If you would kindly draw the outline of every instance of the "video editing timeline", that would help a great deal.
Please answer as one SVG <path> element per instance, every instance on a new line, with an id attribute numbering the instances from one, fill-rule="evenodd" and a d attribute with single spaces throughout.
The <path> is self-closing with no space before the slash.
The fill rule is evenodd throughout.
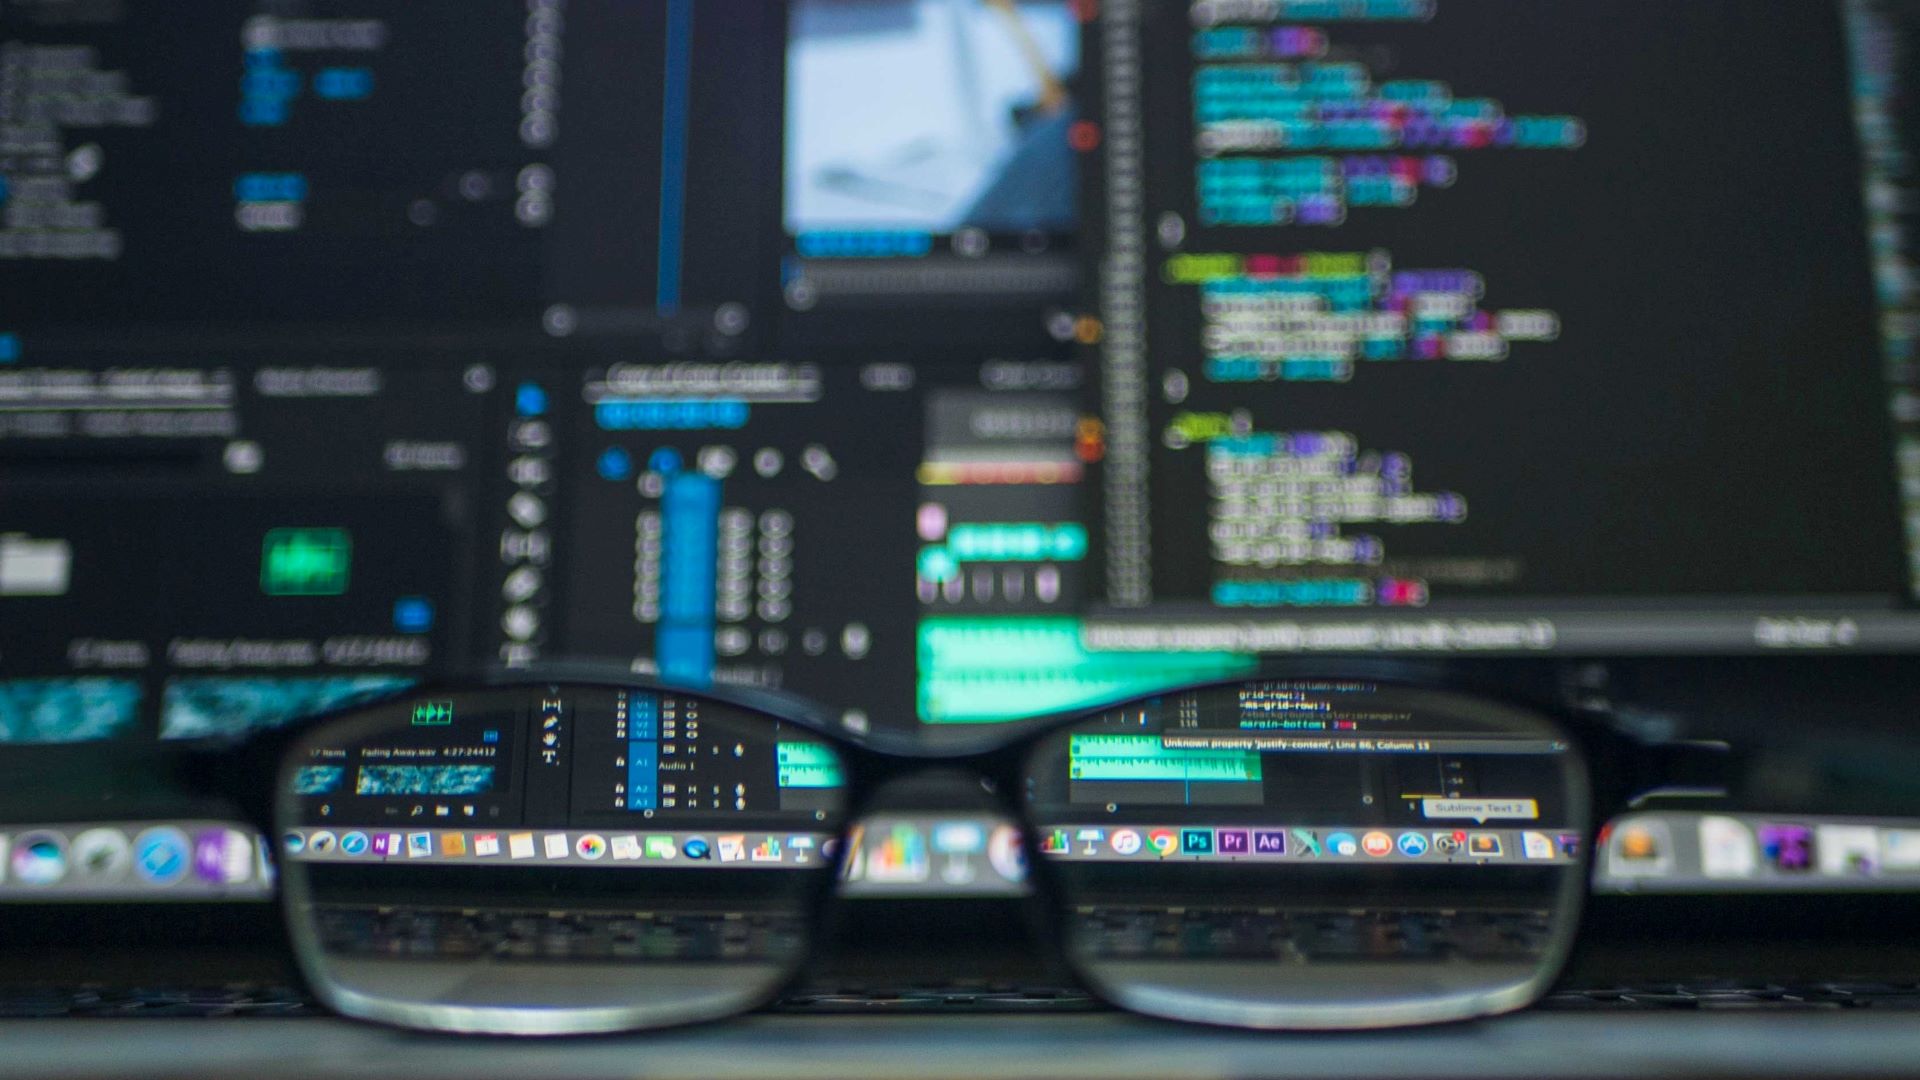
<path id="1" fill-rule="evenodd" d="M 323 844 L 315 856 L 387 855 L 396 829 L 445 829 L 450 825 L 552 830 L 576 827 L 814 827 L 831 822 L 840 806 L 838 759 L 817 740 L 716 703 L 651 692 L 569 688 L 543 693 L 516 690 L 411 699 L 377 710 L 377 719 L 341 733 L 341 745 L 318 745 L 290 780 L 307 823 L 333 828 L 370 827 L 366 849 L 340 835 L 337 853 Z"/>
<path id="2" fill-rule="evenodd" d="M 0 229 L 0 288 L 37 301 L 4 317 L 33 353 L 85 343 L 140 349 L 165 325 L 168 339 L 210 346 L 227 327 L 322 328 L 329 333 L 414 333 L 427 350 L 554 335 L 709 338 L 717 348 L 744 332 L 771 286 L 778 201 L 752 178 L 777 168 L 777 120 L 761 121 L 762 137 L 738 142 L 712 136 L 778 113 L 780 21 L 772 7 L 695 20 L 691 0 L 643 6 L 558 0 L 474 10 L 361 1 L 314 6 L 227 0 L 169 13 L 66 1 L 10 5 L 4 19 L 4 227 Z M 739 258 L 703 259 L 704 250 L 727 250 Z"/>
<path id="3" fill-rule="evenodd" d="M 1549 12 L 1527 3 L 1378 0 L 1347 4 L 1105 4 L 1088 45 L 1089 86 L 1103 130 L 1084 240 L 1096 246 L 1100 397 L 1107 449 L 1099 469 L 1094 566 L 1104 589 L 1083 638 L 1094 651 L 1634 650 L 1656 628 L 1660 650 L 1906 640 L 1913 626 L 1894 612 L 1910 595 L 1885 402 L 1861 185 L 1841 6 L 1786 4 L 1756 23 L 1748 5 L 1677 8 L 1628 0 Z M 1781 244 L 1820 263 L 1821 271 L 1769 257 Z M 1790 220 L 1788 236 L 1756 234 L 1753 220 Z"/>
<path id="4" fill-rule="evenodd" d="M 604 585 L 589 588 L 572 575 L 549 610 L 561 625 L 537 645 L 545 656 L 617 657 L 636 670 L 695 687 L 713 682 L 787 687 L 886 723 L 910 710 L 913 697 L 913 613 L 910 602 L 913 435 L 919 427 L 913 381 L 934 376 L 901 364 L 624 363 L 593 370 L 575 392 L 583 402 L 565 432 L 572 448 L 558 468 L 565 481 L 561 560 L 604 574 Z"/>
<path id="5" fill-rule="evenodd" d="M 912 363 L 864 350 L 842 363 L 626 363 L 591 369 L 577 388 L 533 384 L 519 423 L 562 448 L 552 460 L 531 448 L 515 463 L 531 480 L 514 496 L 530 514 L 506 525 L 502 660 L 526 665 L 544 658 L 595 657 L 687 686 L 721 683 L 778 686 L 840 706 L 852 725 L 984 722 L 1225 675 L 1251 666 L 1244 657 L 1172 655 L 1157 663 L 1136 655 L 1104 660 L 1081 647 L 1078 631 L 1089 542 L 1079 505 L 1086 464 L 1100 453 L 1098 428 L 1076 406 L 1082 371 L 1074 364 L 1019 353 L 981 363 L 932 349 Z M 608 587 L 591 587 L 547 567 L 603 567 Z"/>
<path id="6" fill-rule="evenodd" d="M 1002 361 L 983 365 L 972 385 L 937 386 L 925 396 L 925 452 L 917 471 L 919 501 L 915 513 L 914 586 L 921 616 L 917 627 L 918 715 L 926 723 L 980 722 L 1074 707 L 1085 702 L 1230 676 L 1252 669 L 1250 658 L 1223 654 L 1103 655 L 1088 651 L 1080 639 L 1080 617 L 1091 591 L 1086 568 L 1093 552 L 1082 509 L 1087 472 L 1105 452 L 1101 425 L 1079 408 L 1083 371 L 1066 363 Z"/>

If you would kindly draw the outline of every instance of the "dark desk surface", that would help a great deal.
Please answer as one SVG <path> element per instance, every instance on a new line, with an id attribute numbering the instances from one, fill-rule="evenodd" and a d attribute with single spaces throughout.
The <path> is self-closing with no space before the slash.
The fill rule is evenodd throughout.
<path id="1" fill-rule="evenodd" d="M 1920 1013 L 1877 1015 L 1762 1012 L 1705 1015 L 1531 1014 L 1468 1025 L 1367 1035 L 1286 1036 L 1213 1031 L 1105 1015 L 1034 1017 L 759 1017 L 675 1032 L 616 1038 L 527 1042 L 409 1035 L 331 1020 L 89 1020 L 0 1022 L 0 1079 L 68 1080 L 120 1077 L 255 1080 L 414 1078 L 594 1080 L 601 1077 L 820 1080 L 880 1077 L 1160 1080 L 1283 1077 L 1477 1078 L 1700 1077 L 1822 1078 L 1920 1077 Z"/>

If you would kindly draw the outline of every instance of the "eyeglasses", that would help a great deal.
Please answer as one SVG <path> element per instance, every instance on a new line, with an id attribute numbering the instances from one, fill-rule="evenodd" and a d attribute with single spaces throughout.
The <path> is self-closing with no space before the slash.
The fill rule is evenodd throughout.
<path id="1" fill-rule="evenodd" d="M 652 1028 L 727 1017 L 766 1004 L 794 982 L 813 953 L 851 859 L 876 878 L 917 857 L 912 836 L 848 837 L 882 786 L 928 769 L 969 771 L 1022 829 L 1002 861 L 1025 859 L 1049 936 L 1092 994 L 1125 1009 L 1171 1019 L 1253 1028 L 1327 1030 L 1422 1024 L 1499 1014 L 1537 1001 L 1560 971 L 1576 934 L 1592 848 L 1594 816 L 1667 781 L 1684 758 L 1555 711 L 1429 685 L 1328 677 L 1245 681 L 1188 688 L 1080 714 L 983 730 L 962 750 L 845 731 L 818 709 L 763 695 L 589 682 L 455 685 L 349 711 L 274 737 L 192 758 L 193 777 L 237 801 L 276 842 L 283 903 L 300 966 L 317 996 L 340 1014 L 413 1028 L 489 1034 L 575 1034 Z"/>

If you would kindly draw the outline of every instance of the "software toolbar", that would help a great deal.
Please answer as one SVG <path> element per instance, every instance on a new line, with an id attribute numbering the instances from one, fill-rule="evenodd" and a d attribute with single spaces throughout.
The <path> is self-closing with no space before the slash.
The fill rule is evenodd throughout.
<path id="1" fill-rule="evenodd" d="M 1686 814 L 1662 812 L 1629 815 L 1612 823 L 1601 837 L 1604 873 L 1596 881 L 1617 892 L 1796 891 L 1910 889 L 1920 883 L 1920 828 L 1912 821 L 1816 816 L 1735 814 Z"/>
<path id="2" fill-rule="evenodd" d="M 1042 855 L 1075 861 L 1128 862 L 1168 860 L 1206 865 L 1251 860 L 1263 865 L 1316 862 L 1478 866 L 1517 863 L 1571 863 L 1578 859 L 1581 839 L 1577 833 L 1510 829 L 1386 830 L 1374 827 L 1289 826 L 1269 823 L 1232 826 L 1116 826 L 1109 824 L 1052 826 L 1039 839 Z"/>
<path id="3" fill-rule="evenodd" d="M 283 855 L 310 861 L 587 867 L 620 865 L 686 869 L 809 867 L 839 859 L 843 893 L 850 897 L 1018 897 L 1028 892 L 1024 843 L 1012 822 L 986 815 L 877 814 L 854 825 L 844 857 L 828 834 L 668 830 L 590 832 L 485 828 L 297 829 L 280 838 Z M 1663 812 L 1631 815 L 1609 824 L 1594 852 L 1594 892 L 1691 894 L 1910 890 L 1920 883 L 1920 820 L 1782 814 Z M 269 845 L 248 830 L 213 822 L 150 821 L 100 824 L 9 826 L 0 836 L 0 900 L 267 900 L 273 895 Z M 1515 829 L 1426 830 L 1255 826 L 1115 826 L 1105 823 L 1046 831 L 1037 840 L 1046 858 L 1213 865 L 1240 859 L 1301 864 L 1505 866 L 1562 862 L 1578 853 L 1578 841 L 1550 831 Z"/>
<path id="4" fill-rule="evenodd" d="M 683 869 L 724 868 L 819 868 L 837 858 L 837 839 L 824 833 L 573 832 L 542 830 L 501 830 L 483 831 L 437 828 L 402 831 L 304 828 L 287 830 L 279 839 L 282 856 L 309 862 L 372 864 L 579 867 L 641 863 L 658 868 L 669 864 Z"/>
<path id="5" fill-rule="evenodd" d="M 99 900 L 210 901 L 267 899 L 273 895 L 274 872 L 266 845 L 249 831 L 224 822 L 202 821 L 117 822 L 10 826 L 0 833 L 0 899 L 28 902 Z"/>

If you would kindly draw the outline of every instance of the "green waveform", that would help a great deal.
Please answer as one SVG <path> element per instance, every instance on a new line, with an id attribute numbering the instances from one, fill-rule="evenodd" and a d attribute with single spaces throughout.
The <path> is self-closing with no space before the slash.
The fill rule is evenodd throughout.
<path id="1" fill-rule="evenodd" d="M 843 786 L 844 780 L 838 756 L 830 747 L 817 743 L 783 743 L 777 744 L 778 786 L 782 788 L 833 788 Z"/>
<path id="2" fill-rule="evenodd" d="M 938 617 L 923 619 L 918 630 L 919 716 L 927 723 L 995 722 L 1075 708 L 1254 672 L 1254 658 L 1230 653 L 1093 653 L 1082 647 L 1077 617 Z"/>
<path id="3" fill-rule="evenodd" d="M 289 528 L 269 530 L 263 541 L 261 583 L 263 592 L 272 596 L 332 596 L 344 594 L 348 586 L 352 540 L 347 530 L 334 528 Z"/>
<path id="4" fill-rule="evenodd" d="M 1094 735 L 1072 735 L 1069 744 L 1069 777 L 1076 780 L 1145 780 L 1191 782 L 1259 782 L 1262 778 L 1260 754 L 1252 751 L 1168 749 L 1157 735 Z"/>

